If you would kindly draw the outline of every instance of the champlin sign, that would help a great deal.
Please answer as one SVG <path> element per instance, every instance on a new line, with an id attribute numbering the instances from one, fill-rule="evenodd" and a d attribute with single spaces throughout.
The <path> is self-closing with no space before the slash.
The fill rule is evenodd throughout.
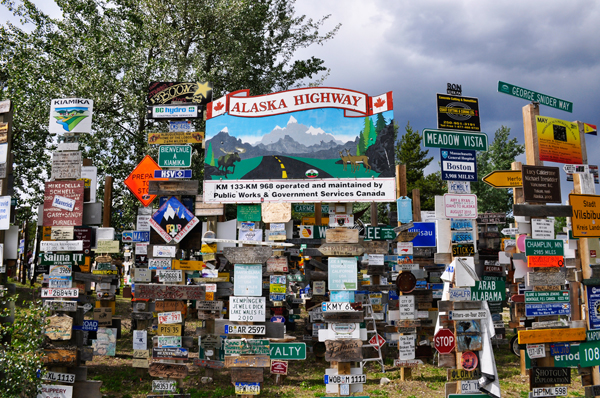
<path id="1" fill-rule="evenodd" d="M 313 87 L 273 93 L 261 96 L 249 96 L 249 90 L 233 92 L 208 104 L 206 126 L 204 184 L 204 203 L 303 202 L 354 202 L 395 201 L 395 175 L 393 141 L 393 100 L 391 91 L 373 98 L 361 92 L 341 88 Z"/>

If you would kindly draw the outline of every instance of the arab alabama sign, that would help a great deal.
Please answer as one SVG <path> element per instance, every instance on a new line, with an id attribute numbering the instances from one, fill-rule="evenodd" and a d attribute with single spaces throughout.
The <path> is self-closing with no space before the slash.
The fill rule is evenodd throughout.
<path id="1" fill-rule="evenodd" d="M 125 184 L 139 201 L 145 206 L 150 205 L 157 195 L 148 195 L 149 180 L 167 180 L 164 178 L 154 178 L 154 170 L 161 170 L 157 163 L 147 154 L 126 179 Z"/>
<path id="2" fill-rule="evenodd" d="M 209 203 L 243 203 L 276 202 L 312 203 L 323 202 L 387 202 L 395 200 L 395 165 L 388 160 L 394 157 L 392 120 L 393 116 L 393 100 L 391 92 L 374 97 L 352 90 L 327 87 L 310 87 L 250 97 L 248 90 L 240 90 L 210 103 L 207 108 L 204 181 L 204 202 Z M 323 141 L 331 145 L 325 152 L 321 145 Z M 356 135 L 340 135 L 342 131 L 352 132 Z"/>

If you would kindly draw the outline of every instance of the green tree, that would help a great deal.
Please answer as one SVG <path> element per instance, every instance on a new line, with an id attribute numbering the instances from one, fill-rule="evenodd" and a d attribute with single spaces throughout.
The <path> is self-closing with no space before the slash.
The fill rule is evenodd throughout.
<path id="1" fill-rule="evenodd" d="M 494 138 L 487 151 L 477 153 L 477 159 L 478 177 L 477 182 L 472 182 L 471 187 L 472 193 L 476 194 L 478 198 L 478 212 L 499 212 L 512 213 L 513 197 L 512 189 L 502 189 L 494 188 L 483 182 L 482 178 L 493 171 L 498 170 L 510 170 L 512 161 L 513 163 L 516 157 L 524 153 L 524 145 L 519 144 L 516 138 L 509 139 L 510 132 L 510 128 L 502 126 L 494 133 Z"/>
<path id="2" fill-rule="evenodd" d="M 376 118 L 375 129 L 376 133 L 379 134 L 386 126 L 385 117 L 384 119 L 383 113 L 378 113 Z"/>
<path id="3" fill-rule="evenodd" d="M 206 164 L 213 166 L 216 166 L 215 162 L 215 158 L 214 153 L 212 149 L 212 142 L 209 142 L 206 152 L 206 156 L 207 156 L 205 160 Z"/>
<path id="4" fill-rule="evenodd" d="M 145 100 L 150 81 L 208 81 L 213 83 L 213 96 L 217 98 L 228 92 L 248 88 L 253 96 L 290 88 L 308 79 L 318 78 L 326 70 L 321 59 L 313 57 L 293 61 L 296 50 L 331 39 L 339 28 L 322 33 L 321 28 L 327 17 L 316 21 L 295 15 L 293 0 L 266 0 L 262 1 L 210 0 L 200 2 L 187 0 L 62 0 L 58 2 L 62 17 L 56 20 L 44 14 L 29 0 L 1 0 L 2 4 L 30 26 L 25 28 L 10 24 L 0 26 L 0 99 L 10 98 L 15 104 L 13 134 L 15 191 L 23 199 L 18 210 L 20 219 L 33 217 L 32 209 L 43 201 L 43 181 L 50 175 L 50 156 L 58 138 L 48 133 L 49 106 L 51 98 L 74 97 L 94 99 L 93 133 L 79 138 L 83 158 L 90 158 L 98 168 L 98 182 L 108 175 L 114 176 L 113 206 L 123 210 L 122 215 L 112 212 L 112 225 L 133 223 L 139 203 L 122 183 L 145 154 L 156 156 L 156 148 L 150 148 L 146 141 L 146 133 L 166 130 L 165 122 L 149 122 L 145 117 Z M 205 152 L 200 145 L 194 145 L 193 166 L 195 178 L 201 178 Z M 196 120 L 195 127 L 202 130 L 204 123 Z M 103 196 L 103 186 L 98 195 Z"/>
<path id="5" fill-rule="evenodd" d="M 427 157 L 429 150 L 423 150 L 421 147 L 422 138 L 418 131 L 413 129 L 408 121 L 404 133 L 397 142 L 395 150 L 396 156 L 396 164 L 402 164 L 406 165 L 407 194 L 411 195 L 413 189 L 417 188 L 420 189 L 421 210 L 434 210 L 435 206 L 435 196 L 445 194 L 445 185 L 441 178 L 441 173 L 434 173 L 427 176 L 424 175 L 425 169 L 432 161 L 434 157 Z"/>

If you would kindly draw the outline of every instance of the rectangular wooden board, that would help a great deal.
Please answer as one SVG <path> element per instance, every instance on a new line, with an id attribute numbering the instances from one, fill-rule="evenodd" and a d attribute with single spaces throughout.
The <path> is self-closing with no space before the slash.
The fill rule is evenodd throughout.
<path id="1" fill-rule="evenodd" d="M 233 368 L 229 370 L 231 377 L 231 382 L 263 382 L 263 369 L 259 368 L 243 368 Z"/>
<path id="2" fill-rule="evenodd" d="M 518 344 L 534 344 L 558 342 L 585 341 L 586 339 L 586 328 L 574 328 L 562 329 L 523 330 L 518 331 Z"/>
<path id="3" fill-rule="evenodd" d="M 267 355 L 255 355 L 251 356 L 245 355 L 243 356 L 226 356 L 224 359 L 224 366 L 227 368 L 233 368 L 240 367 L 244 368 L 249 367 L 258 367 L 262 368 L 266 367 L 270 367 L 270 357 Z"/>

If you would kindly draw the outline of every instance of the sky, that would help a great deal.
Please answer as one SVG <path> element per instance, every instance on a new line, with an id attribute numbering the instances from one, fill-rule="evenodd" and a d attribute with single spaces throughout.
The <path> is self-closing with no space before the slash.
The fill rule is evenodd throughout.
<path id="1" fill-rule="evenodd" d="M 511 128 L 511 135 L 523 143 L 522 109 L 529 101 L 497 92 L 498 81 L 502 81 L 575 103 L 571 113 L 540 105 L 540 115 L 571 121 L 579 121 L 600 125 L 600 41 L 598 37 L 598 22 L 600 18 L 600 2 L 592 0 L 527 0 L 504 0 L 492 1 L 470 0 L 415 0 L 297 0 L 296 13 L 316 20 L 331 13 L 324 26 L 323 32 L 341 23 L 341 28 L 335 37 L 321 46 L 312 46 L 297 52 L 298 60 L 313 56 L 323 59 L 330 72 L 323 85 L 360 91 L 373 96 L 393 90 L 395 122 L 403 128 L 408 122 L 416 129 L 437 128 L 436 109 L 436 93 L 445 93 L 447 83 L 461 84 L 463 96 L 478 98 L 482 132 L 486 133 L 491 141 L 496 130 L 502 126 Z M 589 164 L 600 164 L 599 137 L 587 136 Z M 44 11 L 58 17 L 56 6 L 49 1 L 35 0 Z M 429 149 L 436 160 L 426 169 L 427 173 L 438 170 L 439 150 Z M 561 182 L 564 200 L 572 185 L 563 178 Z M 0 8 L 0 22 L 8 18 L 6 9 Z M 562 164 L 546 162 L 548 166 L 562 167 Z M 523 156 L 516 160 L 525 161 Z"/>

